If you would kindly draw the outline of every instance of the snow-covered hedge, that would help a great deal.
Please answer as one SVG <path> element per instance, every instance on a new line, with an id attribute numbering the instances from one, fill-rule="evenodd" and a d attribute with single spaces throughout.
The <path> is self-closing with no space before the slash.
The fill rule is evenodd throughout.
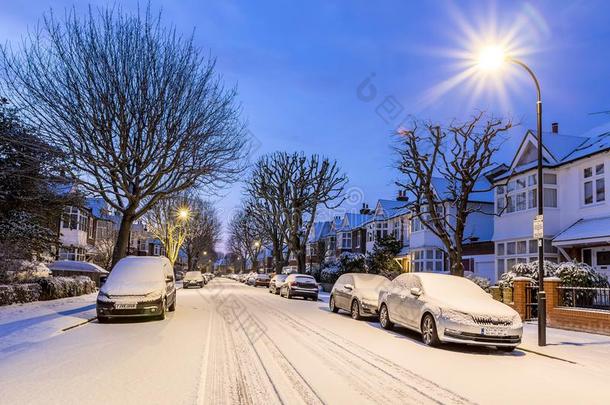
<path id="1" fill-rule="evenodd" d="M 78 276 L 76 277 L 53 277 L 40 279 L 38 284 L 42 287 L 41 296 L 41 300 L 47 300 L 70 297 L 92 293 L 96 291 L 96 287 L 95 282 L 88 277 L 84 276 Z"/>
<path id="2" fill-rule="evenodd" d="M 490 292 L 490 289 L 491 285 L 489 279 L 482 277 L 476 276 L 472 274 L 466 276 L 466 279 L 467 278 L 472 281 L 480 287 L 487 292 Z"/>
<path id="3" fill-rule="evenodd" d="M 563 286 L 582 287 L 608 287 L 608 281 L 606 277 L 596 272 L 592 267 L 587 264 L 574 261 L 557 264 L 548 261 L 544 261 L 544 276 L 548 277 L 552 276 L 560 278 Z M 533 284 L 537 284 L 539 274 L 537 261 L 534 262 L 517 264 L 509 271 L 503 274 L 498 284 L 502 287 L 512 287 L 514 278 L 517 277 L 527 277 L 531 278 Z"/>
<path id="4" fill-rule="evenodd" d="M 40 285 L 35 283 L 29 283 L 23 284 L 0 285 L 0 306 L 16 303 L 22 303 L 36 301 L 40 300 L 41 293 L 42 289 Z"/>
<path id="5" fill-rule="evenodd" d="M 35 283 L 18 283 L 6 285 L 0 285 L 0 305 L 5 305 L 43 300 L 49 300 L 77 296 L 92 293 L 96 291 L 96 283 L 86 276 L 79 276 L 77 277 L 47 277 L 38 279 Z"/>
<path id="6" fill-rule="evenodd" d="M 0 283 L 10 284 L 17 283 L 24 283 L 33 282 L 42 277 L 48 277 L 52 274 L 45 263 L 35 261 L 11 259 L 0 260 Z"/>
<path id="7" fill-rule="evenodd" d="M 345 252 L 340 255 L 338 260 L 329 260 L 324 263 L 324 266 L 320 272 L 319 282 L 333 284 L 342 274 L 349 273 L 353 273 L 366 272 L 366 266 L 365 257 L 363 254 L 355 253 Z"/>

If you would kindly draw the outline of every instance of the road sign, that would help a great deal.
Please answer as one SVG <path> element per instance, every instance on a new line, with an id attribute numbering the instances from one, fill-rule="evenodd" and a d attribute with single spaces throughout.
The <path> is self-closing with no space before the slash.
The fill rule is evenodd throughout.
<path id="1" fill-rule="evenodd" d="M 536 239 L 541 239 L 544 237 L 543 222 L 543 215 L 537 215 L 534 220 L 533 223 L 533 238 Z"/>

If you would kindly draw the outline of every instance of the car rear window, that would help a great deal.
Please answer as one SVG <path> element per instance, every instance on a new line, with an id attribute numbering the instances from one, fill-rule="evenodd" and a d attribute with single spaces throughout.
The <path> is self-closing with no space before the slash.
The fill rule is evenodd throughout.
<path id="1" fill-rule="evenodd" d="M 297 282 L 308 283 L 315 283 L 315 279 L 313 277 L 307 276 L 298 276 L 294 278 Z"/>

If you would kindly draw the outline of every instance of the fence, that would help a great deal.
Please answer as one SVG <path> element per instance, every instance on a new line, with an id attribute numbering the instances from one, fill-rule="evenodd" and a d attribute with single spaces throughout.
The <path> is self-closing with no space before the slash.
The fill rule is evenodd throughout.
<path id="1" fill-rule="evenodd" d="M 602 310 L 610 310 L 610 288 L 598 288 L 576 287 L 565 287 L 561 286 L 557 287 L 558 297 L 558 306 L 561 307 L 580 308 Z"/>

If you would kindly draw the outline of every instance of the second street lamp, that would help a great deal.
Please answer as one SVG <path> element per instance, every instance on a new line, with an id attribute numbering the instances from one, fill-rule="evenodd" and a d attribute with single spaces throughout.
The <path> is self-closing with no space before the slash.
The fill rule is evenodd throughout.
<path id="1" fill-rule="evenodd" d="M 513 63 L 523 68 L 530 76 L 533 80 L 537 94 L 536 114 L 537 118 L 537 202 L 538 214 L 534 222 L 535 233 L 534 237 L 538 242 L 538 300 L 537 304 L 538 312 L 538 346 L 546 346 L 546 295 L 544 289 L 544 229 L 543 216 L 544 212 L 543 181 L 543 155 L 542 151 L 543 147 L 542 130 L 542 107 L 541 92 L 539 82 L 532 70 L 524 63 L 505 54 L 502 48 L 495 46 L 484 48 L 479 57 L 479 66 L 483 69 L 488 70 L 500 68 L 504 63 Z"/>

